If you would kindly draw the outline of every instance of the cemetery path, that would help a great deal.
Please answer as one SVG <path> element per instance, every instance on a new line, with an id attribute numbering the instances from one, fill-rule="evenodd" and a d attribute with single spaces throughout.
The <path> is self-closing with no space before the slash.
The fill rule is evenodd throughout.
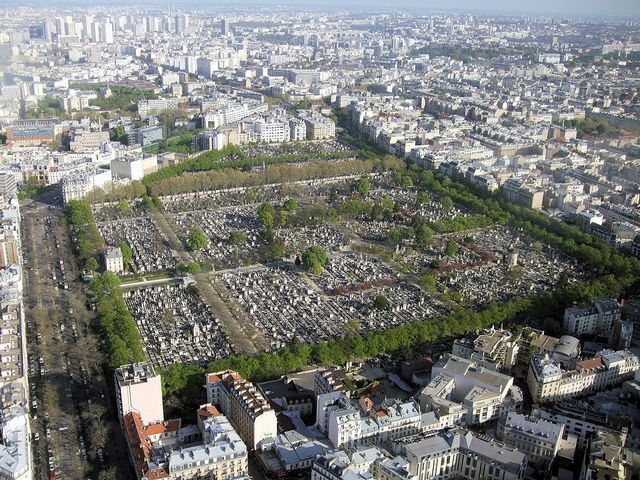
<path id="1" fill-rule="evenodd" d="M 192 256 L 185 249 L 183 244 L 167 221 L 162 213 L 158 211 L 154 211 L 150 213 L 153 220 L 161 232 L 168 241 L 171 249 L 177 253 L 182 262 L 190 262 L 194 260 Z"/>
<path id="2" fill-rule="evenodd" d="M 270 346 L 258 328 L 253 324 L 244 310 L 229 294 L 225 287 L 218 282 L 217 278 L 202 273 L 195 276 L 199 291 L 203 299 L 210 306 L 222 323 L 237 353 L 255 354 L 270 350 Z"/>
<path id="3" fill-rule="evenodd" d="M 329 298 L 328 297 L 326 293 L 314 282 L 308 275 L 303 273 L 301 276 L 302 281 L 307 285 L 307 287 L 316 292 L 321 299 L 325 301 Z"/>
<path id="4" fill-rule="evenodd" d="M 240 305 L 233 301 L 224 286 L 217 284 L 215 278 L 205 274 L 196 274 L 195 278 L 200 295 L 221 322 L 234 348 L 237 353 L 254 354 L 270 350 L 270 346 L 260 331 L 250 320 Z M 183 262 L 190 262 L 194 260 L 191 254 L 185 250 L 184 246 L 171 226 L 161 212 L 152 212 L 152 218 L 169 243 L 170 247 L 174 250 Z"/>

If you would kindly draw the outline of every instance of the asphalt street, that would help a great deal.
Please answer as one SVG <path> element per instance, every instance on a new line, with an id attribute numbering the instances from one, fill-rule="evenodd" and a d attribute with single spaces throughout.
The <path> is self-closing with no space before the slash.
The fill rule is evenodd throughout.
<path id="1" fill-rule="evenodd" d="M 28 201 L 21 207 L 23 244 L 25 264 L 25 307 L 27 322 L 27 340 L 35 469 L 34 478 L 105 479 L 132 478 L 124 441 L 116 415 L 113 394 L 110 390 L 110 380 L 101 362 L 100 341 L 96 328 L 94 315 L 86 306 L 86 286 L 82 281 L 73 253 L 67 223 L 61 206 L 54 205 L 57 199 L 55 191 L 49 191 L 36 201 Z"/>

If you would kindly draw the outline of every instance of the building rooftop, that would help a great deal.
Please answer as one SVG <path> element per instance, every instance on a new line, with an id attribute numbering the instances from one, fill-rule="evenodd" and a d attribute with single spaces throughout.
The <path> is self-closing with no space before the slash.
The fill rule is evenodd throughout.
<path id="1" fill-rule="evenodd" d="M 469 431 L 462 429 L 453 429 L 405 446 L 407 453 L 418 458 L 423 458 L 432 455 L 437 455 L 447 451 L 455 450 L 464 453 L 474 453 L 488 462 L 495 461 L 504 469 L 515 474 L 519 473 L 526 461 L 526 455 L 499 442 L 490 441 L 477 437 Z"/>
<path id="2" fill-rule="evenodd" d="M 132 385 L 139 383 L 143 383 L 156 376 L 153 366 L 149 363 L 140 363 L 138 364 L 132 364 L 119 367 L 115 371 L 115 376 L 118 383 L 121 387 Z"/>
<path id="3" fill-rule="evenodd" d="M 505 429 L 517 431 L 524 435 L 535 436 L 553 442 L 557 442 L 562 435 L 563 431 L 563 425 L 550 422 L 545 420 L 532 418 L 516 412 L 510 412 L 503 420 Z"/>

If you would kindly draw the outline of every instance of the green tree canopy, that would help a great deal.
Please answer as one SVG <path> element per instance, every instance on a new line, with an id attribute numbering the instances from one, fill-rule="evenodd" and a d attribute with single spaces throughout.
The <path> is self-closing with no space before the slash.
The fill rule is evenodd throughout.
<path id="1" fill-rule="evenodd" d="M 125 199 L 123 199 L 118 202 L 118 210 L 121 212 L 125 212 L 129 210 L 130 208 L 129 202 Z"/>
<path id="2" fill-rule="evenodd" d="M 274 206 L 270 203 L 264 203 L 259 206 L 257 211 L 258 219 L 263 227 L 268 230 L 268 229 L 272 229 L 274 224 L 275 210 Z"/>
<path id="3" fill-rule="evenodd" d="M 121 242 L 119 246 L 123 257 L 123 262 L 125 266 L 126 266 L 130 265 L 133 260 L 133 252 L 130 246 L 125 242 Z"/>
<path id="4" fill-rule="evenodd" d="M 192 251 L 199 251 L 209 246 L 209 240 L 202 229 L 197 227 L 190 231 L 188 235 L 187 242 L 187 247 Z"/>
<path id="5" fill-rule="evenodd" d="M 353 189 L 354 192 L 364 197 L 365 197 L 370 193 L 371 185 L 369 179 L 364 176 L 355 182 Z"/>
<path id="6" fill-rule="evenodd" d="M 270 245 L 270 252 L 272 260 L 279 260 L 283 258 L 286 252 L 286 247 L 285 243 L 282 239 L 278 238 L 274 238 Z"/>
<path id="7" fill-rule="evenodd" d="M 321 273 L 328 261 L 328 256 L 325 250 L 320 246 L 312 246 L 307 249 L 303 254 L 302 258 L 302 262 L 306 269 L 312 273 L 318 275 Z"/>
<path id="8" fill-rule="evenodd" d="M 247 236 L 245 232 L 238 230 L 233 230 L 229 235 L 229 240 L 232 244 L 237 245 L 242 245 L 246 244 L 247 240 Z"/>
<path id="9" fill-rule="evenodd" d="M 434 292 L 436 288 L 436 278 L 434 275 L 426 274 L 422 274 L 419 278 L 419 284 L 421 288 L 428 292 Z"/>
<path id="10" fill-rule="evenodd" d="M 448 240 L 445 246 L 445 254 L 448 256 L 454 256 L 457 252 L 457 247 L 458 249 L 457 243 L 453 240 Z"/>
<path id="11" fill-rule="evenodd" d="M 97 261 L 95 257 L 91 257 L 86 260 L 85 264 L 85 268 L 89 271 L 95 272 L 96 271 L 100 268 L 99 262 Z"/>
<path id="12" fill-rule="evenodd" d="M 283 204 L 282 208 L 286 211 L 292 213 L 296 211 L 297 209 L 297 203 L 295 199 L 290 199 L 286 200 Z"/>
<path id="13" fill-rule="evenodd" d="M 386 296 L 381 294 L 380 294 L 375 297 L 373 302 L 374 306 L 377 310 L 383 311 L 388 309 L 389 307 L 389 302 Z"/>
<path id="14" fill-rule="evenodd" d="M 452 210 L 454 206 L 454 202 L 453 201 L 450 197 L 446 196 L 441 199 L 441 203 L 444 210 L 446 211 L 450 211 Z"/>
<path id="15" fill-rule="evenodd" d="M 178 273 L 182 275 L 186 274 L 190 274 L 194 275 L 200 273 L 202 269 L 201 265 L 195 261 L 186 263 L 184 262 L 180 262 L 175 266 Z"/>

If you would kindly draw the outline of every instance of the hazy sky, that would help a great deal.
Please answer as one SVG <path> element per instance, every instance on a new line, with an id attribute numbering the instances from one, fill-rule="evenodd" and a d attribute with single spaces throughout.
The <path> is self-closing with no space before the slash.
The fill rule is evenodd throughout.
<path id="1" fill-rule="evenodd" d="M 430 0 L 399 0 L 401 4 L 438 8 L 447 7 L 451 9 L 484 10 L 516 12 L 538 12 L 562 14 L 619 15 L 640 16 L 640 0 L 447 0 L 434 1 Z M 369 3 L 377 3 L 379 0 L 374 0 Z"/>
<path id="2" fill-rule="evenodd" d="M 303 7 L 314 7 L 320 9 L 335 8 L 346 9 L 350 7 L 372 9 L 409 8 L 419 10 L 459 11 L 461 10 L 479 13 L 537 13 L 555 15 L 607 17 L 613 16 L 633 18 L 640 17 L 640 0 L 59 0 L 53 3 L 83 5 L 133 5 L 137 4 L 165 6 L 170 3 L 174 5 L 205 5 L 210 8 L 214 8 L 218 5 L 223 6 L 274 5 L 287 5 Z M 49 0 L 4 0 L 6 4 L 16 5 L 25 4 L 49 4 Z"/>
<path id="3" fill-rule="evenodd" d="M 360 7 L 382 8 L 405 7 L 431 9 L 461 10 L 512 13 L 542 13 L 562 15 L 621 16 L 635 17 L 640 15 L 640 0 L 341 0 L 250 0 L 254 3 L 273 3 L 320 6 L 325 5 L 337 5 L 348 8 L 349 5 Z M 225 0 L 225 4 L 234 3 Z M 242 0 L 234 2 L 240 4 Z"/>

